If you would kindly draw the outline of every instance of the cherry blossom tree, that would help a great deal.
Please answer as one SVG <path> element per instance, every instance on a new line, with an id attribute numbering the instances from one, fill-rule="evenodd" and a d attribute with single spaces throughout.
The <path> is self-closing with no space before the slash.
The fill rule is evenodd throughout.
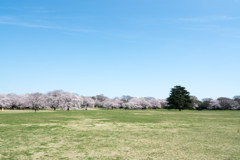
<path id="1" fill-rule="evenodd" d="M 4 94 L 0 94 L 0 105 L 1 107 L 6 109 L 7 108 L 11 105 L 11 102 L 8 96 Z"/>
<path id="2" fill-rule="evenodd" d="M 145 109 L 150 108 L 152 107 L 150 103 L 144 98 L 132 98 L 127 104 L 127 105 L 129 108 L 130 109 Z"/>
<path id="3" fill-rule="evenodd" d="M 161 107 L 161 100 L 157 99 L 150 99 L 149 102 L 151 105 L 152 109 L 160 109 Z"/>
<path id="4" fill-rule="evenodd" d="M 29 108 L 35 109 L 35 113 L 37 109 L 38 110 L 40 110 L 38 109 L 44 105 L 43 100 L 43 94 L 39 93 L 31 93 L 33 94 L 28 94 L 26 98 L 25 105 L 31 107 Z"/>
<path id="5" fill-rule="evenodd" d="M 103 102 L 99 101 L 100 100 L 95 99 L 95 107 L 103 108 Z"/>
<path id="6" fill-rule="evenodd" d="M 88 107 L 90 107 L 94 108 L 95 102 L 91 97 L 83 97 L 83 102 L 82 107 L 85 108 L 86 111 Z"/>
<path id="7" fill-rule="evenodd" d="M 110 109 L 117 108 L 118 110 L 118 107 L 119 109 L 122 103 L 122 101 L 118 98 L 114 98 L 116 99 L 106 99 L 103 103 L 103 107 L 108 109 L 112 108 Z"/>
<path id="8" fill-rule="evenodd" d="M 208 107 L 206 108 L 212 110 L 218 109 L 221 109 L 221 106 L 218 100 L 216 98 L 215 100 L 211 100 Z"/>
<path id="9" fill-rule="evenodd" d="M 68 110 L 69 112 L 70 108 L 73 108 L 80 105 L 81 106 L 82 101 L 78 96 L 77 94 L 65 92 L 61 94 L 61 98 L 62 102 L 60 106 L 63 108 L 61 109 L 66 108 L 67 112 Z"/>
<path id="10" fill-rule="evenodd" d="M 128 108 L 129 109 L 141 109 L 142 108 L 140 100 L 137 98 L 131 98 L 133 99 L 129 100 L 128 104 L 127 102 L 126 105 Z"/>
<path id="11" fill-rule="evenodd" d="M 63 100 L 61 98 L 63 93 L 64 92 L 60 90 L 56 90 L 54 91 L 48 92 L 45 96 L 44 98 L 45 102 L 46 105 L 51 108 L 55 110 L 58 108 L 59 108 L 59 107 Z"/>
<path id="12" fill-rule="evenodd" d="M 218 100 L 222 110 L 235 110 L 239 108 L 240 108 L 239 103 L 238 102 L 233 100 L 229 98 L 223 97 L 221 97 L 216 100 Z"/>
<path id="13" fill-rule="evenodd" d="M 83 102 L 84 101 L 82 97 L 77 95 L 76 93 L 75 96 L 74 95 L 72 100 L 73 108 L 77 110 L 78 110 L 82 108 Z"/>
<path id="14" fill-rule="evenodd" d="M 190 96 L 190 97 L 192 101 L 193 110 L 194 109 L 202 109 L 200 107 L 202 103 L 201 100 L 200 102 L 196 96 Z"/>
<path id="15" fill-rule="evenodd" d="M 161 108 L 166 109 L 169 107 L 168 102 L 167 100 L 163 99 L 161 101 L 160 99 Z"/>
<path id="16" fill-rule="evenodd" d="M 9 98 L 10 102 L 9 108 L 12 109 L 20 109 L 24 108 L 24 106 L 26 99 L 26 95 L 9 94 L 6 96 Z"/>

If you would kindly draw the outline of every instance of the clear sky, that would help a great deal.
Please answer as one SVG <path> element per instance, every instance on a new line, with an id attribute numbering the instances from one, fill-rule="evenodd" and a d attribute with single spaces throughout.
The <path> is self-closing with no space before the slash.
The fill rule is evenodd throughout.
<path id="1" fill-rule="evenodd" d="M 0 93 L 15 93 L 20 94 L 38 92 L 44 93 L 58 89 L 87 96 L 93 96 L 99 94 L 103 94 L 111 98 L 124 95 L 130 95 L 136 97 L 143 97 L 150 96 L 162 99 L 169 97 L 170 89 L 176 85 L 182 85 L 192 94 L 200 99 L 205 98 L 232 97 L 240 94 L 240 0 L 116 0 L 1 0 L 0 8 Z"/>

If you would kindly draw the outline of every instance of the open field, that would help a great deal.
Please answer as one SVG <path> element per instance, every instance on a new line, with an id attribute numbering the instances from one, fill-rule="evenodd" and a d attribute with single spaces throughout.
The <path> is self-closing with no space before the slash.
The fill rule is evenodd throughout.
<path id="1" fill-rule="evenodd" d="M 36 113 L 30 110 L 25 111 L 0 111 L 0 159 L 99 159 L 196 159 L 240 159 L 240 111 L 184 111 L 180 112 L 174 110 L 170 111 L 166 110 L 107 110 L 53 111 L 39 111 Z"/>

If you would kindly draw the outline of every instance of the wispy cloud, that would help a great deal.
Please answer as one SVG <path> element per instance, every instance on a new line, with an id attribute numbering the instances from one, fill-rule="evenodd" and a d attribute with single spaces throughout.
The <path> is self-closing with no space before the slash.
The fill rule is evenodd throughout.
<path id="1" fill-rule="evenodd" d="M 57 12 L 61 12 L 61 10 L 52 10 L 39 7 L 23 7 L 19 8 L 18 6 L 18 8 L 10 7 L 0 7 L 1 10 L 5 10 L 16 11 L 21 11 L 19 12 L 26 11 L 30 12 L 43 13 Z"/>
<path id="2" fill-rule="evenodd" d="M 240 20 L 240 17 L 236 17 L 224 16 L 209 16 L 207 17 L 201 17 L 185 18 L 180 18 L 177 20 L 181 21 L 196 22 L 206 22 L 221 21 L 225 21 L 236 20 Z"/>
<path id="3" fill-rule="evenodd" d="M 72 28 L 67 28 L 59 26 L 43 25 L 33 23 L 23 22 L 16 20 L 16 18 L 8 16 L 0 16 L 0 24 L 13 25 L 26 27 L 33 28 L 39 28 L 52 29 L 63 30 L 79 32 L 99 32 L 95 30 L 84 29 Z"/>
<path id="4" fill-rule="evenodd" d="M 37 10 L 33 12 L 40 13 L 49 13 L 56 12 L 60 12 L 60 10 Z"/>
<path id="5" fill-rule="evenodd" d="M 0 16 L 0 21 L 5 21 L 3 20 L 9 21 L 10 20 L 14 20 L 16 18 L 9 16 Z"/>
<path id="6" fill-rule="evenodd" d="M 88 29 L 80 28 L 74 27 L 76 28 L 65 27 L 58 25 L 50 25 L 46 24 L 49 22 L 44 22 L 44 24 L 40 24 L 39 22 L 27 22 L 19 20 L 17 17 L 5 16 L 0 16 L 0 24 L 7 25 L 19 26 L 38 29 L 39 28 L 46 29 L 61 30 L 63 33 L 68 34 L 75 35 L 79 35 L 78 33 L 84 32 L 89 33 L 95 33 L 99 34 L 103 36 L 115 37 L 127 39 L 135 39 L 140 38 L 135 35 L 118 33 L 110 31 L 103 31 Z"/>

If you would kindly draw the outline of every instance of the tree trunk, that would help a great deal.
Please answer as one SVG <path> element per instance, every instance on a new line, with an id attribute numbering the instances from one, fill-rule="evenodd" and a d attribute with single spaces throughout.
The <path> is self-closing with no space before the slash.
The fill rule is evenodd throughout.
<path id="1" fill-rule="evenodd" d="M 181 108 L 179 108 L 179 111 L 181 111 Z"/>

